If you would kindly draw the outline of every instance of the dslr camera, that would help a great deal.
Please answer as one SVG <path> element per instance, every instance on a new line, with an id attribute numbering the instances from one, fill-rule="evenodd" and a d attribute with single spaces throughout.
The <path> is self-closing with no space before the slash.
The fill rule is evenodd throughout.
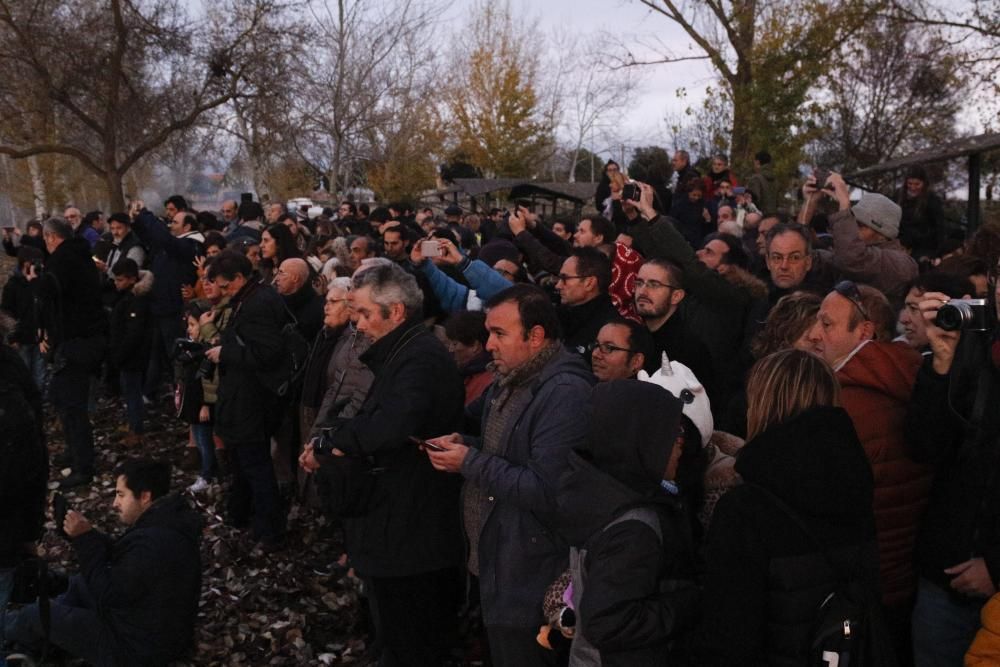
<path id="1" fill-rule="evenodd" d="M 176 339 L 174 347 L 174 359 L 183 365 L 196 364 L 198 365 L 195 377 L 200 380 L 212 380 L 215 373 L 215 364 L 205 357 L 205 352 L 211 347 L 207 344 L 185 339 Z"/>
<path id="2" fill-rule="evenodd" d="M 936 326 L 946 331 L 990 331 L 990 325 L 986 299 L 952 299 L 938 310 L 935 321 Z"/>

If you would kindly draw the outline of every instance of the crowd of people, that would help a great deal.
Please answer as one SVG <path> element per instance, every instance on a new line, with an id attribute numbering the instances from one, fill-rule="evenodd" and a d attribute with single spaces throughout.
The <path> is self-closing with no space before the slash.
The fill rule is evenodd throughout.
<path id="1" fill-rule="evenodd" d="M 987 223 L 964 243 L 948 243 L 941 205 L 922 170 L 912 170 L 896 197 L 853 189 L 839 174 L 817 170 L 803 181 L 797 204 L 780 194 L 763 151 L 745 188 L 719 154 L 702 177 L 685 151 L 676 151 L 671 183 L 636 183 L 609 161 L 590 216 L 544 219 L 527 200 L 481 213 L 398 204 L 372 208 L 346 201 L 315 216 L 247 199 L 222 203 L 220 218 L 172 195 L 159 216 L 139 200 L 109 217 L 68 208 L 63 215 L 4 232 L 4 246 L 18 263 L 3 292 L 0 446 L 8 464 L 0 490 L 0 609 L 44 521 L 48 477 L 43 398 L 60 422 L 65 448 L 56 458 L 63 490 L 93 485 L 96 474 L 91 403 L 100 386 L 121 396 L 128 424 L 120 443 L 136 457 L 116 470 L 116 509 L 130 530 L 113 542 L 76 511 L 59 518 L 82 567 L 47 612 L 38 604 L 8 612 L 0 626 L 7 640 L 33 646 L 43 638 L 96 664 L 161 665 L 187 654 L 197 607 L 199 517 L 181 493 L 169 493 L 169 466 L 143 457 L 146 408 L 167 398 L 191 435 L 177 458 L 197 473 L 187 495 L 223 485 L 227 520 L 267 555 L 290 547 L 285 521 L 292 504 L 312 504 L 343 526 L 346 554 L 333 567 L 353 567 L 363 581 L 379 665 L 437 665 L 454 659 L 463 615 L 482 619 L 474 638 L 491 665 L 920 665 L 996 664 L 1000 659 L 1000 410 L 1000 347 L 997 318 L 1000 223 Z"/>

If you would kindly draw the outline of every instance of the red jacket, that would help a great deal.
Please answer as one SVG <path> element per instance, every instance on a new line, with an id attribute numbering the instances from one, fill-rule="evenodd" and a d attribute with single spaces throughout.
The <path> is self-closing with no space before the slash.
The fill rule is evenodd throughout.
<path id="1" fill-rule="evenodd" d="M 872 467 L 874 476 L 874 510 L 876 522 L 883 603 L 890 607 L 908 602 L 915 592 L 916 582 L 913 554 L 919 521 L 927 502 L 932 480 L 931 468 L 914 463 L 907 455 L 904 437 L 904 420 L 915 380 L 922 361 L 921 355 L 905 345 L 896 343 L 868 342 L 836 373 L 842 388 L 842 405 L 851 418 Z"/>

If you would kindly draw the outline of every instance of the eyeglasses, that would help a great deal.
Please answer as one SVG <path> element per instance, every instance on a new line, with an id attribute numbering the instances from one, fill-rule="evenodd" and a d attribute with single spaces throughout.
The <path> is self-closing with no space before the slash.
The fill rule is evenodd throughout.
<path id="1" fill-rule="evenodd" d="M 214 281 L 215 286 L 221 290 L 225 290 L 228 289 L 231 283 L 227 282 L 224 283 L 219 281 Z"/>
<path id="2" fill-rule="evenodd" d="M 558 282 L 567 282 L 573 279 L 583 279 L 589 277 L 587 276 L 573 275 L 569 275 L 561 273 L 557 275 Z"/>
<path id="3" fill-rule="evenodd" d="M 593 352 L 599 349 L 603 354 L 609 355 L 616 351 L 625 352 L 629 354 L 633 352 L 631 349 L 621 347 L 605 342 L 594 341 L 588 345 L 588 350 Z"/>
<path id="4" fill-rule="evenodd" d="M 657 290 L 665 288 L 676 289 L 680 289 L 680 288 L 671 284 L 653 280 L 647 280 L 636 278 L 634 281 L 634 287 L 636 290 L 646 288 L 653 290 Z"/>
<path id="5" fill-rule="evenodd" d="M 326 304 L 333 305 L 340 302 L 346 302 L 350 299 L 345 298 L 331 299 L 326 299 L 325 302 Z"/>
<path id="6" fill-rule="evenodd" d="M 844 280 L 834 285 L 834 291 L 838 294 L 849 300 L 857 308 L 859 312 L 866 321 L 871 321 L 871 318 L 862 303 L 860 290 L 856 284 L 850 280 Z"/>

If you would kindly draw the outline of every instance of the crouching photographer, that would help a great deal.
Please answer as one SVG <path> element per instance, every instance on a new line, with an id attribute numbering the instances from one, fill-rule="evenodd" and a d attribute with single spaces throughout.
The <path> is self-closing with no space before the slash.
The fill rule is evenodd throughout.
<path id="1" fill-rule="evenodd" d="M 148 460 L 128 460 L 116 470 L 117 480 L 113 507 L 128 530 L 116 540 L 94 529 L 86 517 L 75 511 L 67 511 L 61 527 L 71 541 L 81 572 L 70 578 L 68 591 L 47 604 L 32 604 L 6 614 L 0 625 L 4 640 L 32 649 L 47 640 L 52 644 L 98 667 L 117 665 L 165 665 L 184 656 L 191 648 L 200 590 L 199 540 L 201 532 L 201 519 L 180 495 L 168 495 L 170 478 L 169 464 Z"/>
<path id="2" fill-rule="evenodd" d="M 997 300 L 1000 295 L 994 274 L 991 278 L 992 299 L 952 299 L 943 293 L 926 292 L 920 304 L 932 353 L 919 371 L 907 419 L 907 441 L 915 461 L 935 466 L 934 485 L 917 539 L 916 558 L 920 580 L 912 624 L 916 665 L 960 664 L 980 625 L 980 610 L 987 599 L 996 593 L 1000 574 L 1000 411 L 996 407 L 1000 401 L 1000 327 L 997 322 Z"/>

